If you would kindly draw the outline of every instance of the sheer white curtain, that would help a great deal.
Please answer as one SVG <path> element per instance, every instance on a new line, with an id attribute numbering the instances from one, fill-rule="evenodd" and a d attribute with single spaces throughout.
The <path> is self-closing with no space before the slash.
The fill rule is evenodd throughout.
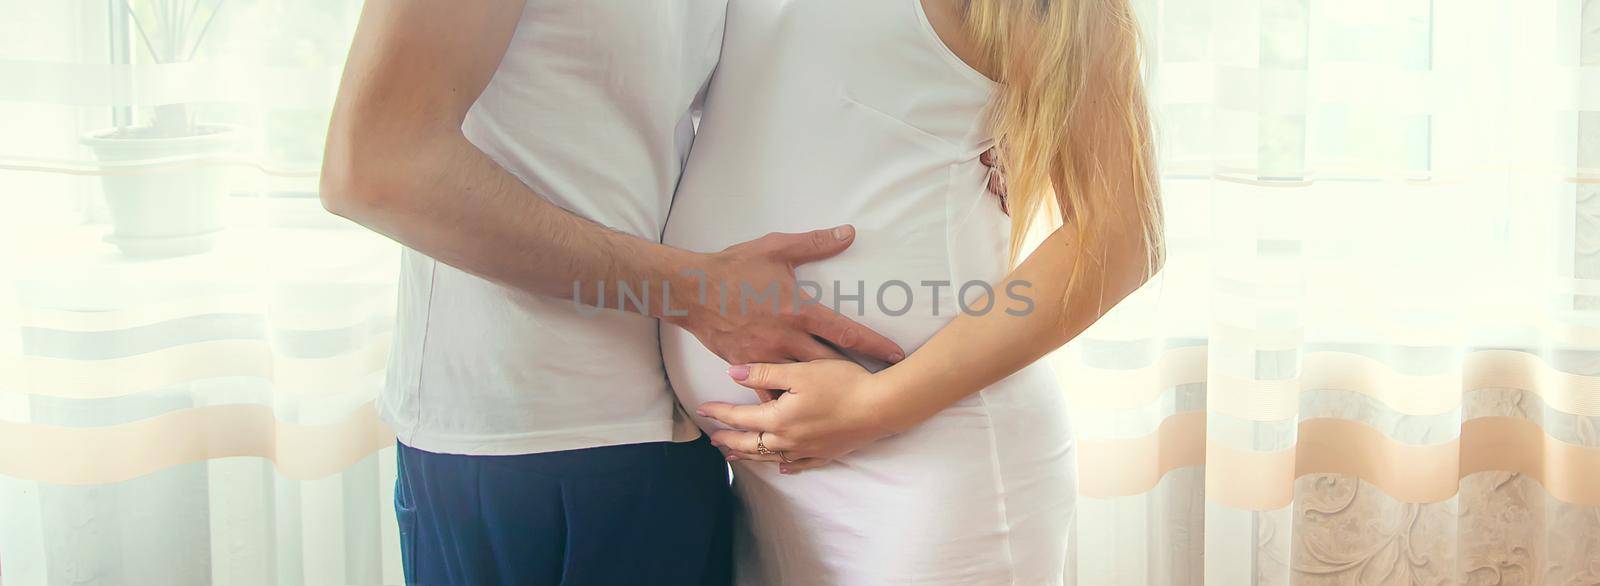
<path id="1" fill-rule="evenodd" d="M 1082 456 L 1073 574 L 1081 584 L 1586 584 L 1600 582 L 1600 384 L 1600 231 L 1600 0 L 1140 0 L 1160 137 L 1172 259 L 1161 277 L 1054 359 L 1072 397 Z M 0 580 L 6 584 L 399 583 L 391 504 L 392 441 L 371 416 L 392 320 L 395 245 L 323 212 L 315 198 L 322 134 L 359 4 L 322 0 L 0 0 L 0 332 Z M 173 37 L 195 41 L 193 58 L 161 49 Z"/>
<path id="2" fill-rule="evenodd" d="M 1600 2 L 1435 0 L 1147 0 L 1141 3 L 1160 129 L 1172 255 L 1163 277 L 1055 358 L 1072 396 L 1082 450 L 1076 575 L 1086 584 L 1600 584 L 1600 377 L 1595 296 L 1595 187 L 1600 181 Z"/>
<path id="3" fill-rule="evenodd" d="M 0 0 L 0 294 L 0 580 L 5 584 L 368 584 L 401 582 L 391 506 L 392 441 L 369 407 L 381 382 L 394 301 L 395 245 L 323 212 L 315 196 L 322 136 L 360 3 L 317 0 Z M 159 122 L 178 103 L 194 123 L 163 138 L 131 131 L 107 137 L 104 130 Z"/>

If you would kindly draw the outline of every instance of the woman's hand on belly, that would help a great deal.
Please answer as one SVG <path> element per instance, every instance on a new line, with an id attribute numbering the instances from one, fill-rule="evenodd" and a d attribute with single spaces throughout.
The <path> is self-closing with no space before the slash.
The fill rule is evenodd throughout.
<path id="1" fill-rule="evenodd" d="M 794 364 L 756 364 L 736 366 L 729 369 L 729 375 L 737 382 L 758 392 L 783 391 L 776 400 L 753 405 L 736 405 L 712 402 L 701 405 L 697 413 L 737 429 L 718 431 L 712 434 L 712 442 L 731 451 L 734 458 L 779 462 L 781 472 L 790 473 L 819 466 L 897 432 L 887 425 L 883 416 L 889 406 L 884 390 L 873 375 L 855 363 L 842 360 L 820 360 Z"/>

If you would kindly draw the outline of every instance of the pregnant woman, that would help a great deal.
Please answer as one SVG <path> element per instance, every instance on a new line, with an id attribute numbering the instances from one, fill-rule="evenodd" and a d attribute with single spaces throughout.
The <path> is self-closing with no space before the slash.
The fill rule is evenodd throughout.
<path id="1" fill-rule="evenodd" d="M 748 584 L 1061 583 L 1075 493 L 1074 447 L 1064 395 L 1048 368 L 1033 362 L 1075 336 L 1147 279 L 1160 263 L 1160 214 L 1137 51 L 1137 30 L 1126 0 L 731 0 L 721 62 L 708 93 L 709 102 L 666 228 L 665 243 L 707 253 L 771 232 L 853 224 L 855 243 L 845 254 L 796 269 L 815 299 L 892 338 L 911 355 L 876 374 L 844 359 L 781 365 L 728 365 L 678 327 L 662 330 L 665 364 L 680 399 L 733 457 L 736 491 L 742 503 L 736 549 L 739 582 Z M 1010 186 L 1009 215 L 986 197 L 987 170 L 978 156 L 998 141 Z M 1029 228 L 1048 217 L 1057 227 L 1026 259 L 1012 262 Z M 735 311 L 765 284 L 728 284 L 728 311 Z"/>

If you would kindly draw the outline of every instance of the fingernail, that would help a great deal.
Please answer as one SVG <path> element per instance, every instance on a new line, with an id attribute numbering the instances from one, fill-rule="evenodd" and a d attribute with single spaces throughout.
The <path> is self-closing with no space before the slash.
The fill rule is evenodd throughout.
<path id="1" fill-rule="evenodd" d="M 739 460 L 738 456 L 733 454 L 729 454 L 726 458 L 726 461 L 731 462 L 733 462 Z"/>
<path id="2" fill-rule="evenodd" d="M 696 414 L 701 417 L 706 417 L 708 416 L 706 412 L 705 411 L 701 409 L 697 409 Z"/>
<path id="3" fill-rule="evenodd" d="M 896 363 L 902 361 L 904 357 L 901 353 L 894 353 L 889 356 L 889 362 Z"/>
<path id="4" fill-rule="evenodd" d="M 742 382 L 748 378 L 750 371 L 750 366 L 746 365 L 737 365 L 729 368 L 728 370 L 728 374 L 733 380 Z"/>
<path id="5" fill-rule="evenodd" d="M 837 240 L 848 240 L 853 234 L 853 227 L 847 225 L 838 227 L 833 230 L 833 233 Z"/>
<path id="6" fill-rule="evenodd" d="M 780 473 L 785 475 L 792 474 L 792 470 L 786 467 L 780 467 L 779 469 Z"/>

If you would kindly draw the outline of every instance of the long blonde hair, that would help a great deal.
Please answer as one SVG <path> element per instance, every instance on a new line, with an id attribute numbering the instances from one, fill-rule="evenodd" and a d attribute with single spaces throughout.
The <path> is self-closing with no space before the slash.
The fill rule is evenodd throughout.
<path id="1" fill-rule="evenodd" d="M 1147 253 L 1145 277 L 1157 270 L 1163 262 L 1162 214 L 1150 119 L 1141 72 L 1139 27 L 1128 0 L 966 0 L 964 27 L 978 48 L 986 70 L 999 73 L 1002 88 L 991 106 L 992 123 L 1008 185 L 1013 259 L 1019 254 L 1030 229 L 1040 219 L 1063 222 L 1076 232 L 1073 244 L 1101 263 L 1109 237 L 1136 237 Z M 1079 261 L 1068 282 L 1070 292 L 1089 263 Z M 1056 198 L 1049 198 L 1053 173 L 1058 181 Z"/>

